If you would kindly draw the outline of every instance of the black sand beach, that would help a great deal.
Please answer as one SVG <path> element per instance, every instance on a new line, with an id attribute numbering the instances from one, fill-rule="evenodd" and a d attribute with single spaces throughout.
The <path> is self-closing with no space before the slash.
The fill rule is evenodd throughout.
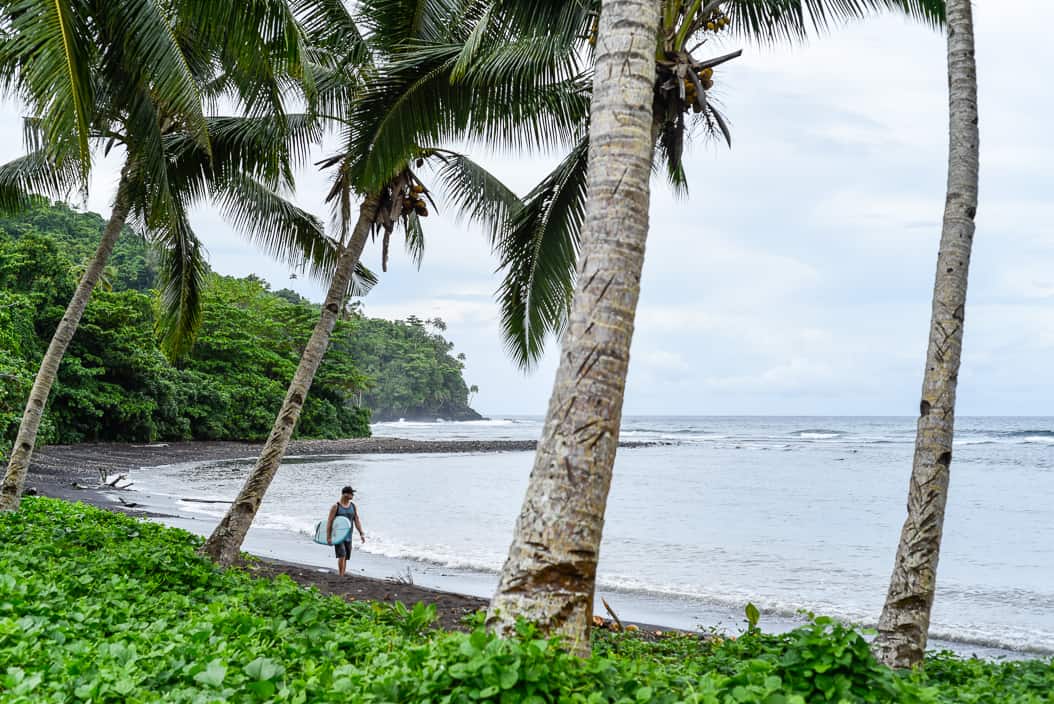
<path id="1" fill-rule="evenodd" d="M 145 467 L 179 463 L 252 457 L 259 452 L 261 444 L 229 442 L 177 442 L 145 445 L 110 443 L 44 447 L 35 452 L 27 482 L 27 492 L 84 503 L 141 517 L 162 517 L 158 514 L 140 510 L 131 491 L 123 504 L 113 500 L 113 491 L 97 489 L 101 478 Z M 488 600 L 479 597 L 432 589 L 392 579 L 380 579 L 352 574 L 340 578 L 334 571 L 311 566 L 260 558 L 245 568 L 262 577 L 273 577 L 283 574 L 301 584 L 351 600 L 435 604 L 439 626 L 449 629 L 463 628 L 463 617 L 487 606 Z M 519 451 L 535 449 L 535 441 L 418 441 L 384 437 L 343 440 L 304 440 L 291 443 L 287 456 L 353 454 L 442 453 Z M 628 447 L 644 445 L 648 443 L 624 443 Z"/>

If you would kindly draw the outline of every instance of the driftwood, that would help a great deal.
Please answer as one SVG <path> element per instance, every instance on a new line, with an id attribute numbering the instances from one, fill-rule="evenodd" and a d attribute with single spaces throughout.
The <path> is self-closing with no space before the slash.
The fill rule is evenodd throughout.
<path id="1" fill-rule="evenodd" d="M 104 476 L 101 486 L 117 489 L 126 489 L 134 484 L 134 482 L 127 482 L 127 474 L 118 474 L 108 482 Z M 127 483 L 119 486 L 120 481 L 126 481 Z"/>
<path id="2" fill-rule="evenodd" d="M 180 500 L 182 501 L 199 503 L 214 504 L 230 504 L 234 503 L 233 500 L 219 500 L 207 499 L 188 497 L 181 497 Z"/>
<path id="3" fill-rule="evenodd" d="M 105 475 L 101 475 L 99 484 L 95 486 L 89 486 L 81 484 L 75 481 L 70 483 L 72 487 L 79 490 L 94 491 L 106 489 L 111 490 L 126 490 L 133 486 L 134 482 L 127 481 L 127 474 L 119 474 L 110 479 Z M 122 480 L 127 483 L 121 484 Z"/>
<path id="4" fill-rule="evenodd" d="M 612 618 L 617 625 L 619 631 L 623 631 L 625 630 L 621 621 L 610 605 L 608 603 L 602 596 L 601 598 L 602 603 L 608 613 Z"/>
<path id="5" fill-rule="evenodd" d="M 124 506 L 128 508 L 135 508 L 140 506 L 140 504 L 136 502 L 132 502 L 126 501 L 123 497 L 119 496 L 117 498 L 119 502 Z"/>

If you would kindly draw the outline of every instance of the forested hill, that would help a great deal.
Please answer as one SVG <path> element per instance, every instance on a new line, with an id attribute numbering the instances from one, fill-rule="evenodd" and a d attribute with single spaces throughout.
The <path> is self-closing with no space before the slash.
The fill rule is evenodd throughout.
<path id="1" fill-rule="evenodd" d="M 40 433 L 44 442 L 123 441 L 141 442 L 174 439 L 260 439 L 266 437 L 318 313 L 318 308 L 291 290 L 271 291 L 265 282 L 253 276 L 241 279 L 210 274 L 205 296 L 203 326 L 190 354 L 172 362 L 161 353 L 156 336 L 156 257 L 145 242 L 129 229 L 123 234 L 63 363 Z M 353 313 L 337 324 L 330 351 L 315 381 L 298 428 L 300 437 L 348 437 L 369 435 L 370 408 L 376 419 L 405 417 L 478 418 L 468 405 L 469 390 L 462 376 L 463 359 L 442 336 L 443 321 L 392 321 L 368 319 Z M 41 206 L 0 220 L 0 450 L 12 441 L 38 363 L 101 233 L 104 222 L 98 215 L 78 213 L 63 204 Z"/>

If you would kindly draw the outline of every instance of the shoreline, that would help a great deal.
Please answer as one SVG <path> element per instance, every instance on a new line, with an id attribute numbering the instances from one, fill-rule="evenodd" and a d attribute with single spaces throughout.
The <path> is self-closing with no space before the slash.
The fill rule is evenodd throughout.
<path id="1" fill-rule="evenodd" d="M 179 441 L 144 444 L 116 443 L 86 443 L 74 445 L 49 445 L 34 451 L 30 472 L 31 477 L 68 473 L 72 464 L 96 471 L 86 476 L 98 477 L 100 472 L 112 474 L 145 467 L 204 461 L 241 459 L 258 456 L 264 442 L 222 441 Z M 284 456 L 291 457 L 319 455 L 462 453 L 528 451 L 536 450 L 537 440 L 415 440 L 385 436 L 329 440 L 308 439 L 291 441 Z M 649 441 L 620 441 L 619 448 L 626 449 L 658 446 L 665 443 Z"/>
<path id="2" fill-rule="evenodd" d="M 304 555 L 301 548 L 289 549 L 291 544 L 253 540 L 252 533 L 243 550 L 255 556 L 249 570 L 265 578 L 285 574 L 298 583 L 352 600 L 435 604 L 440 628 L 459 629 L 464 616 L 487 606 L 493 586 L 481 575 L 459 574 L 459 569 L 424 565 L 407 559 L 381 557 L 361 552 L 344 579 L 337 576 L 330 559 Z M 124 492 L 96 486 L 102 476 L 120 474 L 131 470 L 176 464 L 252 458 L 261 443 L 194 442 L 145 445 L 101 444 L 45 447 L 35 454 L 26 486 L 45 496 L 88 504 L 162 522 L 205 535 L 210 531 L 205 518 L 162 505 L 142 503 L 135 490 Z M 733 634 L 742 617 L 739 611 L 717 606 L 682 612 L 686 605 L 642 603 L 639 595 L 628 598 L 617 590 L 598 589 L 597 608 L 604 592 L 625 623 L 635 623 L 646 631 L 707 632 L 714 627 Z M 366 454 L 451 453 L 526 451 L 535 448 L 535 441 L 422 441 L 383 437 L 336 441 L 298 441 L 291 444 L 289 457 Z M 962 655 L 989 659 L 1027 659 L 1048 657 L 1046 651 L 1018 650 L 993 645 L 931 639 L 930 649 L 951 649 Z M 765 629 L 778 632 L 804 624 L 801 618 L 765 613 Z M 647 446 L 661 443 L 624 443 L 623 447 Z"/>
<path id="3" fill-rule="evenodd" d="M 148 510 L 135 500 L 135 491 L 125 493 L 97 485 L 101 477 L 122 474 L 134 469 L 180 463 L 241 459 L 257 455 L 263 443 L 217 441 L 143 444 L 102 443 L 46 446 L 34 453 L 26 483 L 26 495 L 38 495 L 70 502 L 78 502 L 144 519 L 187 519 L 182 515 Z M 415 584 L 399 576 L 386 578 L 364 575 L 351 570 L 342 579 L 333 568 L 258 555 L 245 550 L 254 557 L 242 567 L 255 576 L 272 579 L 283 574 L 301 585 L 349 600 L 363 600 L 390 603 L 401 601 L 409 606 L 419 602 L 435 605 L 437 612 L 436 626 L 450 630 L 465 630 L 462 618 L 488 606 L 489 598 Z M 286 457 L 351 454 L 397 454 L 529 451 L 536 449 L 536 441 L 424 441 L 385 437 L 373 437 L 343 440 L 304 440 L 291 442 Z M 654 635 L 656 631 L 686 632 L 681 629 L 636 623 L 638 627 Z M 628 442 L 621 447 L 646 447 L 654 443 Z"/>

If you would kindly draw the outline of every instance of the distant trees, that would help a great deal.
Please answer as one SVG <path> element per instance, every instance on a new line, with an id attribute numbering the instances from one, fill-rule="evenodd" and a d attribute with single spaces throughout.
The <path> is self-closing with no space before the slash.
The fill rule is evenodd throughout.
<path id="1" fill-rule="evenodd" d="M 201 324 L 196 346 L 175 365 L 164 355 L 157 339 L 158 293 L 138 283 L 139 274 L 153 258 L 147 245 L 131 232 L 119 240 L 117 252 L 131 274 L 114 267 L 114 292 L 97 291 L 85 311 L 79 331 L 66 352 L 39 433 L 44 442 L 121 441 L 143 442 L 159 439 L 262 439 L 270 426 L 273 412 L 298 357 L 302 337 L 309 328 L 318 308 L 303 300 L 294 304 L 268 292 L 262 281 L 208 275 L 203 291 Z M 0 451 L 9 447 L 19 422 L 22 401 L 49 334 L 63 314 L 65 297 L 77 285 L 71 263 L 98 238 L 103 222 L 95 214 L 79 214 L 59 206 L 34 208 L 22 217 L 0 220 L 0 366 L 10 378 L 0 392 Z M 369 434 L 368 413 L 353 407 L 354 394 L 370 380 L 347 361 L 334 361 L 333 369 L 311 403 L 301 432 L 309 436 L 344 437 Z M 346 336 L 354 325 L 345 322 L 339 333 Z M 76 234 L 65 236 L 63 223 Z"/>
<path id="2" fill-rule="evenodd" d="M 465 419 L 476 417 L 468 406 L 470 391 L 463 378 L 464 363 L 461 355 L 454 356 L 452 344 L 440 335 L 410 321 L 403 322 L 378 319 L 361 319 L 356 322 L 354 334 L 342 339 L 334 340 L 330 357 L 349 358 L 357 368 L 373 370 L 371 383 L 367 385 L 363 403 L 371 409 L 375 420 L 393 420 L 401 417 Z"/>
<path id="3" fill-rule="evenodd" d="M 260 277 L 230 278 L 208 273 L 203 290 L 201 324 L 194 347 L 174 364 L 163 354 L 156 335 L 158 293 L 139 281 L 155 258 L 152 248 L 130 231 L 117 240 L 112 292 L 96 291 L 61 366 L 39 433 L 43 442 L 263 439 L 272 425 L 273 414 L 296 367 L 302 345 L 318 315 L 318 306 L 290 291 L 270 292 Z M 447 415 L 466 407 L 467 391 L 449 343 L 436 334 L 403 324 L 356 317 L 336 323 L 333 340 L 339 351 L 324 360 L 297 430 L 299 437 L 355 437 L 369 434 L 369 411 L 360 403 L 368 399 L 382 409 L 405 408 L 407 403 L 420 403 L 426 414 Z M 105 222 L 98 215 L 77 213 L 62 205 L 38 205 L 16 217 L 0 218 L 0 454 L 4 456 L 18 428 L 24 398 L 48 337 L 63 314 L 66 299 L 78 282 L 71 272 L 73 262 L 94 249 Z M 421 369 L 392 384 L 382 382 L 408 368 L 399 358 L 410 360 Z M 387 393 L 400 394 L 392 402 Z"/>
<path id="4" fill-rule="evenodd" d="M 921 664 L 926 646 L 935 588 L 952 459 L 956 391 L 961 358 L 968 277 L 978 204 L 979 144 L 977 80 L 971 0 L 947 0 L 947 65 L 949 92 L 949 150 L 947 195 L 935 277 L 930 328 L 913 464 L 907 503 L 908 514 L 903 526 L 891 580 L 874 647 L 877 656 L 889 666 L 903 668 Z"/>

